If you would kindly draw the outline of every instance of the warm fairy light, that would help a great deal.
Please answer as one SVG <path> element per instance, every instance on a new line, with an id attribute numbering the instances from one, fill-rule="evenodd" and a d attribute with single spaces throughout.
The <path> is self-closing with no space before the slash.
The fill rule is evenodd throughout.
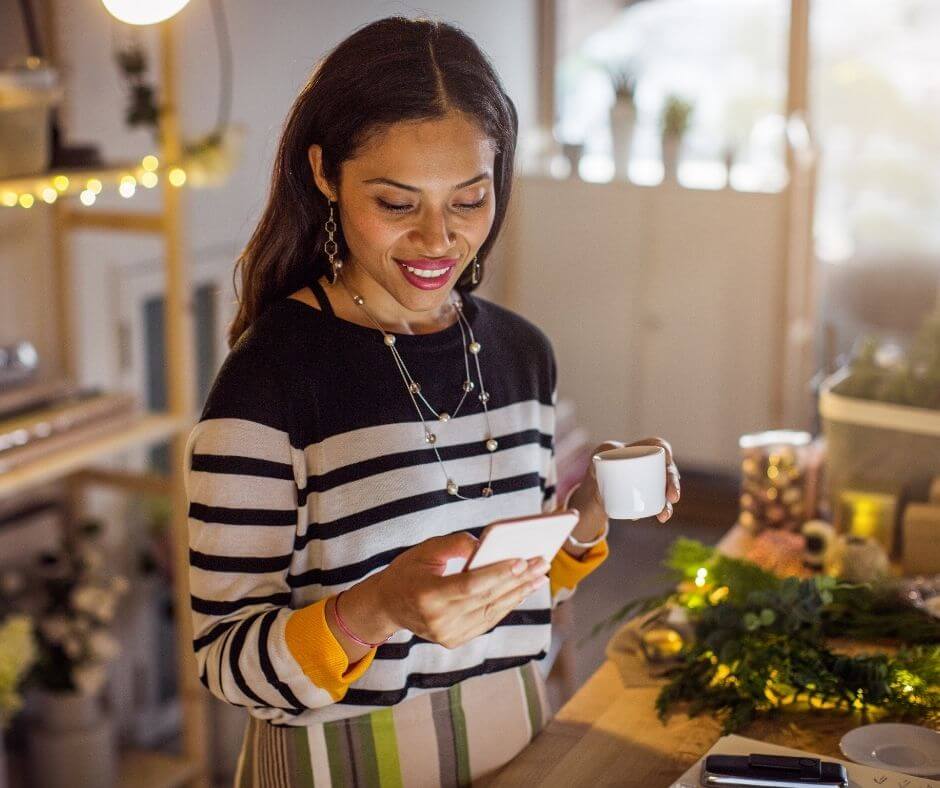
<path id="1" fill-rule="evenodd" d="M 169 182 L 175 187 L 180 187 L 186 182 L 186 172 L 182 169 L 177 167 L 172 169 L 171 169 L 168 175 Z"/>
<path id="2" fill-rule="evenodd" d="M 8 191 L 3 193 L 2 197 L 0 200 L 4 206 L 9 207 L 13 207 L 17 205 L 18 201 L 18 195 L 14 192 Z"/>
<path id="3" fill-rule="evenodd" d="M 157 157 L 151 154 L 144 157 L 141 162 L 144 169 L 151 172 L 155 171 L 159 165 L 159 161 Z"/>
<path id="4" fill-rule="evenodd" d="M 710 604 L 717 605 L 726 598 L 727 598 L 730 593 L 730 589 L 726 586 L 721 586 L 713 591 L 708 597 Z"/>
<path id="5" fill-rule="evenodd" d="M 131 175 L 123 175 L 121 178 L 118 190 L 122 197 L 129 198 L 135 194 L 136 190 L 137 180 Z"/>
<path id="6" fill-rule="evenodd" d="M 26 208 L 30 208 L 34 203 L 34 199 L 33 195 L 28 193 L 24 193 L 19 196 L 19 203 L 22 207 Z"/>
<path id="7" fill-rule="evenodd" d="M 86 189 L 96 195 L 100 194 L 102 190 L 103 186 L 101 181 L 96 178 L 92 178 L 87 181 L 86 185 Z"/>
<path id="8" fill-rule="evenodd" d="M 42 198 L 46 203 L 51 204 L 55 202 L 58 196 L 58 192 L 51 186 L 48 186 L 43 189 L 42 194 Z"/>
<path id="9" fill-rule="evenodd" d="M 156 186 L 158 182 L 158 176 L 152 170 L 147 172 L 143 173 L 140 179 L 141 184 L 146 188 L 150 189 Z"/>
<path id="10" fill-rule="evenodd" d="M 80 192 L 80 200 L 84 206 L 90 206 L 94 204 L 96 197 L 94 193 L 87 189 Z"/>
<path id="11" fill-rule="evenodd" d="M 706 584 L 706 580 L 708 572 L 707 568 L 702 567 L 697 570 L 696 574 L 695 585 L 698 587 L 702 587 Z"/>
<path id="12" fill-rule="evenodd" d="M 63 175 L 57 175 L 53 180 L 53 185 L 59 192 L 65 191 L 68 187 L 70 182 L 68 177 Z"/>

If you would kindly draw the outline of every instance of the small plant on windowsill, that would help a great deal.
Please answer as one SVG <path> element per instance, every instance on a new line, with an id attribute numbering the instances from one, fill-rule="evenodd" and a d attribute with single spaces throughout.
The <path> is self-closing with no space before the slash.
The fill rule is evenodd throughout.
<path id="1" fill-rule="evenodd" d="M 677 95 L 669 95 L 666 99 L 660 119 L 662 150 L 662 159 L 665 181 L 674 181 L 677 176 L 679 159 L 684 137 L 688 129 L 693 111 L 693 104 Z"/>
<path id="2" fill-rule="evenodd" d="M 637 85 L 637 75 L 630 69 L 623 68 L 610 71 L 610 77 L 615 96 L 615 103 L 635 107 L 635 97 Z"/>

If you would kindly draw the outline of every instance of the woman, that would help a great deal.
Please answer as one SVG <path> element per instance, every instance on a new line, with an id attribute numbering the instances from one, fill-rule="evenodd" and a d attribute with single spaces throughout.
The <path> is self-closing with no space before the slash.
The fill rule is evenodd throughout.
<path id="1" fill-rule="evenodd" d="M 241 294 L 225 360 L 187 445 L 194 647 L 201 679 L 213 694 L 250 712 L 236 778 L 239 786 L 462 785 L 507 763 L 541 729 L 550 715 L 540 665 L 551 643 L 551 610 L 607 557 L 606 522 L 591 472 L 565 503 L 583 513 L 571 539 L 552 561 L 506 562 L 465 573 L 444 574 L 448 560 L 469 556 L 483 526 L 492 520 L 556 509 L 554 449 L 555 360 L 549 340 L 536 325 L 474 294 L 504 218 L 512 182 L 517 126 L 515 109 L 486 58 L 466 34 L 440 22 L 389 17 L 357 30 L 319 64 L 289 114 L 278 149 L 269 203 L 240 260 Z M 665 521 L 679 496 L 678 475 L 666 441 L 645 440 L 665 446 L 670 475 Z"/>

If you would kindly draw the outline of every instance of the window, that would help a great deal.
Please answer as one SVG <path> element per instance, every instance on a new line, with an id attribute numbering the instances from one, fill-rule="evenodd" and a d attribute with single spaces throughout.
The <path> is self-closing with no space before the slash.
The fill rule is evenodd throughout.
<path id="1" fill-rule="evenodd" d="M 609 181 L 614 175 L 610 113 L 614 95 L 610 74 L 625 71 L 635 74 L 637 81 L 635 99 L 637 115 L 628 173 L 631 181 L 652 186 L 663 178 L 659 120 L 667 95 L 676 94 L 695 104 L 678 169 L 678 181 L 689 188 L 722 188 L 728 181 L 728 165 L 730 161 L 730 186 L 741 190 L 778 191 L 786 182 L 783 128 L 786 93 L 789 0 L 652 0 L 629 5 L 605 26 L 585 38 L 577 48 L 559 62 L 556 77 L 558 104 L 557 136 L 561 141 L 585 144 L 579 173 L 585 180 Z"/>

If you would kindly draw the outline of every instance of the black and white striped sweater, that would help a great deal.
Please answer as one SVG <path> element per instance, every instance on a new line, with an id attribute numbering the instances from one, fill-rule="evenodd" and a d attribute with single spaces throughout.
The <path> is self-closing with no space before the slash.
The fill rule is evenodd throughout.
<path id="1" fill-rule="evenodd" d="M 555 508 L 554 422 L 557 372 L 548 336 L 528 320 L 486 299 L 466 293 L 460 297 L 481 350 L 482 387 L 471 364 L 475 388 L 449 422 L 429 422 L 447 472 L 472 500 L 461 500 L 445 492 L 446 477 L 425 435 L 401 376 L 379 331 L 338 318 L 328 306 L 322 310 L 288 297 L 274 304 L 245 332 L 225 359 L 186 446 L 194 648 L 201 680 L 213 694 L 275 724 L 303 725 L 357 715 L 475 676 L 545 658 L 549 646 L 552 608 L 607 556 L 606 542 L 578 560 L 561 551 L 553 562 L 549 579 L 491 630 L 452 650 L 402 630 L 352 666 L 326 624 L 324 600 L 386 566 L 396 555 L 433 536 L 466 531 L 476 536 L 492 520 Z M 429 403 L 448 412 L 458 404 L 465 376 L 461 331 L 457 323 L 434 334 L 396 335 L 396 346 Z M 486 424 L 478 393 L 485 388 L 497 450 L 493 455 L 493 497 L 477 498 L 488 477 L 490 454 L 484 444 Z"/>

